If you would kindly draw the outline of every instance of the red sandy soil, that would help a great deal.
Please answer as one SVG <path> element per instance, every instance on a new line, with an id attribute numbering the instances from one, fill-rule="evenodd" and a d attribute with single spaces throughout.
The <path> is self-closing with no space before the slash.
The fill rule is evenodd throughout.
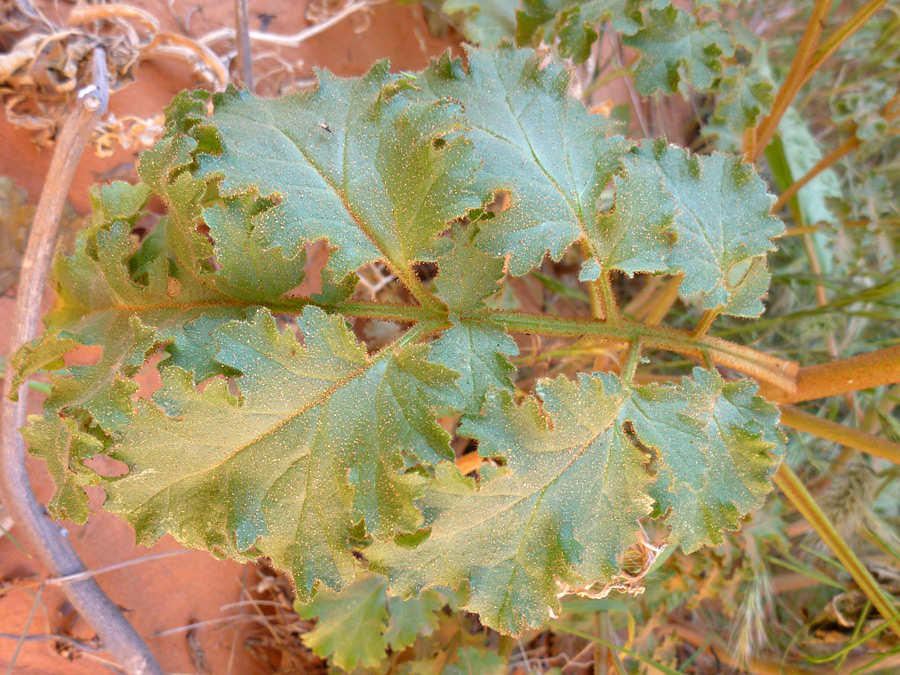
<path id="1" fill-rule="evenodd" d="M 180 555 L 145 561 L 98 576 L 99 583 L 128 616 L 168 673 L 271 673 L 249 658 L 240 634 L 227 624 L 200 627 L 190 635 L 185 630 L 159 637 L 158 633 L 226 616 L 221 607 L 242 599 L 242 585 L 252 584 L 253 570 L 230 561 L 220 561 L 203 552 L 187 551 Z M 416 70 L 425 66 L 430 58 L 457 44 L 451 37 L 441 38 L 430 35 L 421 6 L 388 4 L 377 6 L 368 17 L 355 15 L 295 49 L 281 49 L 282 56 L 290 62 L 302 61 L 301 77 L 310 77 L 314 65 L 345 76 L 362 74 L 379 58 L 390 57 L 393 69 Z M 0 634 L 22 634 L 32 608 L 37 607 L 28 634 L 64 633 L 86 641 L 95 635 L 86 622 L 71 614 L 60 590 L 47 586 L 37 600 L 38 583 L 47 575 L 40 563 L 17 549 L 8 537 L 0 538 Z M 185 550 L 168 536 L 149 549 L 135 546 L 132 528 L 112 515 L 100 512 L 84 526 L 62 523 L 89 570 L 164 552 Z M 194 86 L 185 66 L 177 62 L 151 61 L 141 63 L 135 83 L 112 96 L 110 110 L 120 116 L 130 114 L 148 117 L 162 110 L 179 90 Z M 10 125 L 0 113 L 0 175 L 10 176 L 27 191 L 32 202 L 38 199 L 53 149 L 34 146 L 29 131 Z M 166 31 L 181 32 L 176 16 L 194 37 L 219 27 L 233 25 L 233 2 L 222 0 L 206 3 L 194 0 L 132 2 L 157 16 Z M 103 159 L 88 153 L 83 157 L 69 195 L 70 202 L 81 215 L 89 212 L 88 187 L 96 182 L 118 178 L 133 180 L 137 150 L 130 148 Z M 24 643 L 13 670 L 19 675 L 88 674 L 111 672 L 100 662 L 83 657 L 71 660 L 60 654 L 54 641 Z M 306 2 L 277 1 L 250 3 L 250 27 L 262 30 L 261 14 L 270 15 L 269 32 L 292 34 L 309 25 L 305 19 Z M 29 470 L 37 498 L 46 504 L 54 486 L 41 462 L 29 458 Z M 0 300 L 0 353 L 6 353 L 14 296 L 13 290 Z M 17 641 L 0 637 L 0 671 L 6 672 Z M 152 370 L 142 383 L 142 397 L 158 386 Z M 31 393 L 28 412 L 40 414 L 40 396 Z M 53 17 L 56 6 L 67 12 L 70 4 L 46 2 L 45 11 Z M 95 509 L 103 502 L 100 488 L 90 492 Z M 204 670 L 197 655 L 200 650 L 207 666 Z"/>

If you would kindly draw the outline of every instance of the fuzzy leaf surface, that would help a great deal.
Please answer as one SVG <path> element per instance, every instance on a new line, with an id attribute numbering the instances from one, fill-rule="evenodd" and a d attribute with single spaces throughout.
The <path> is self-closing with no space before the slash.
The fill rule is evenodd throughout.
<path id="1" fill-rule="evenodd" d="M 535 397 L 516 405 L 507 393 L 490 395 L 483 416 L 466 418 L 459 433 L 478 439 L 481 455 L 503 457 L 504 468 L 482 470 L 480 486 L 461 476 L 455 466 L 440 464 L 437 483 L 425 491 L 424 504 L 428 537 L 416 548 L 378 543 L 366 552 L 375 569 L 391 578 L 391 591 L 404 596 L 434 586 L 467 581 L 471 592 L 465 608 L 479 614 L 484 624 L 513 635 L 544 623 L 550 611 L 559 611 L 558 580 L 576 588 L 613 579 L 622 553 L 637 540 L 638 521 L 649 513 L 655 498 L 663 512 L 671 510 L 668 522 L 673 535 L 687 550 L 721 541 L 720 528 L 736 527 L 740 516 L 761 503 L 783 452 L 774 428 L 777 410 L 754 395 L 755 387 L 747 383 L 725 384 L 717 373 L 696 369 L 693 380 L 677 385 L 629 388 L 610 374 L 580 375 L 575 383 L 563 378 L 540 381 L 535 390 L 543 402 L 543 411 Z M 650 475 L 648 458 L 633 442 L 625 422 L 630 422 L 640 443 L 658 459 L 657 476 Z"/>
<path id="2" fill-rule="evenodd" d="M 317 618 L 316 626 L 303 636 L 303 641 L 317 656 L 328 658 L 332 664 L 349 671 L 360 666 L 376 669 L 385 658 L 388 647 L 398 651 L 412 645 L 418 635 L 427 635 L 438 626 L 437 612 L 446 604 L 444 598 L 436 591 L 427 591 L 420 597 L 407 600 L 386 597 L 387 578 L 374 574 L 365 574 L 339 592 L 323 589 L 309 604 L 298 606 L 298 614 L 307 619 Z"/>
<path id="3" fill-rule="evenodd" d="M 588 58 L 593 44 L 598 38 L 598 25 L 605 20 L 609 20 L 614 30 L 631 36 L 644 25 L 641 7 L 648 4 L 647 0 L 524 0 L 522 8 L 517 14 L 516 39 L 520 45 L 537 44 L 542 41 L 551 44 L 558 38 L 560 55 L 571 58 L 577 63 L 582 63 Z"/>
<path id="4" fill-rule="evenodd" d="M 768 113 L 774 99 L 772 83 L 757 70 L 743 69 L 735 65 L 726 69 L 720 84 L 721 93 L 715 110 L 716 117 L 722 119 L 733 132 L 740 133 L 749 128 L 755 127 L 762 116 Z"/>
<path id="5" fill-rule="evenodd" d="M 468 72 L 457 59 L 443 58 L 419 76 L 417 83 L 425 94 L 459 101 L 464 108 L 470 137 L 483 164 L 477 178 L 478 193 L 488 197 L 496 191 L 511 192 L 511 206 L 482 224 L 474 240 L 479 249 L 496 257 L 510 256 L 509 273 L 519 276 L 538 266 L 547 252 L 558 261 L 569 245 L 586 234 L 586 223 L 595 217 L 601 193 L 619 166 L 619 157 L 632 145 L 621 137 L 609 136 L 612 126 L 603 116 L 589 115 L 582 104 L 568 95 L 569 77 L 565 70 L 555 63 L 544 64 L 533 50 L 516 50 L 506 44 L 494 50 L 468 50 Z"/>
<path id="6" fill-rule="evenodd" d="M 148 186 L 114 183 L 93 191 L 94 226 L 79 236 L 72 256 L 57 258 L 53 267 L 57 303 L 44 320 L 48 330 L 18 353 L 13 362 L 21 379 L 51 364 L 57 364 L 66 353 L 79 346 L 102 345 L 103 349 L 97 364 L 73 366 L 51 376 L 53 391 L 43 406 L 49 413 L 86 414 L 108 434 L 127 422 L 133 411 L 130 398 L 138 389 L 132 378 L 154 349 L 167 344 L 171 357 L 166 365 L 177 365 L 193 371 L 197 380 L 222 372 L 222 365 L 213 360 L 215 349 L 208 341 L 213 329 L 226 322 L 243 317 L 256 300 L 276 301 L 303 278 L 303 257 L 288 262 L 277 250 L 263 251 L 249 240 L 250 217 L 258 205 L 250 200 L 223 200 L 208 210 L 208 226 L 215 239 L 215 253 L 224 261 L 241 259 L 241 265 L 205 274 L 179 266 L 167 245 L 169 231 L 177 228 L 177 222 L 159 223 L 159 236 L 148 237 L 136 251 L 130 231 L 148 199 Z M 193 180 L 193 190 L 180 193 L 182 211 L 199 214 L 199 183 Z"/>
<path id="7" fill-rule="evenodd" d="M 82 490 L 82 486 L 99 483 L 100 478 L 95 472 L 84 465 L 83 461 L 104 450 L 101 442 L 92 436 L 78 429 L 74 420 L 68 418 L 29 416 L 28 420 L 30 424 L 22 429 L 22 436 L 28 443 L 31 454 L 45 461 L 49 472 L 56 486 L 56 491 L 47 506 L 52 517 L 56 519 L 67 518 L 78 524 L 86 522 L 91 512 L 86 493 Z"/>
<path id="8" fill-rule="evenodd" d="M 302 347 L 289 329 L 280 333 L 270 313 L 260 309 L 251 322 L 232 322 L 217 329 L 218 361 L 239 372 L 240 399 L 231 395 L 222 381 L 213 380 L 201 393 L 195 390 L 189 373 L 172 366 L 163 371 L 164 387 L 143 404 L 114 450 L 114 456 L 128 464 L 131 473 L 110 485 L 108 508 L 131 521 L 141 542 L 153 542 L 167 531 L 186 545 L 220 551 L 236 558 L 246 558 L 251 547 L 292 573 L 300 597 L 308 597 L 317 581 L 336 589 L 353 579 L 358 566 L 348 545 L 360 520 L 371 534 L 384 537 L 417 527 L 421 519 L 411 502 L 418 492 L 418 479 L 402 474 L 403 468 L 416 464 L 430 465 L 452 456 L 448 434 L 436 423 L 433 404 L 456 395 L 454 371 L 427 361 L 427 346 L 400 344 L 371 359 L 341 318 L 309 306 L 299 321 L 306 343 Z"/>
<path id="9" fill-rule="evenodd" d="M 657 91 L 669 94 L 675 93 L 682 78 L 700 91 L 710 90 L 722 72 L 722 57 L 733 55 L 734 47 L 731 35 L 714 22 L 699 24 L 693 16 L 681 9 L 670 5 L 662 9 L 651 9 L 647 16 L 647 25 L 636 34 L 623 36 L 623 45 L 639 50 L 642 55 L 634 71 L 634 80 L 637 90 L 644 95 L 650 95 Z"/>
<path id="10" fill-rule="evenodd" d="M 277 202 L 253 219 L 253 236 L 265 245 L 280 248 L 288 259 L 296 257 L 303 244 L 325 238 L 335 247 L 328 264 L 340 279 L 367 263 L 383 258 L 401 276 L 445 227 L 446 223 L 482 203 L 469 189 L 477 163 L 465 137 L 443 138 L 466 127 L 458 105 L 446 99 L 409 105 L 403 92 L 409 85 L 389 73 L 386 61 L 379 63 L 363 78 L 341 79 L 320 70 L 315 90 L 271 101 L 233 90 L 214 97 L 215 111 L 192 133 L 217 135 L 221 148 L 198 154 L 198 178 L 221 179 L 219 190 L 225 196 L 259 195 Z"/>
<path id="11" fill-rule="evenodd" d="M 758 317 L 763 308 L 760 298 L 768 288 L 769 277 L 764 254 L 774 248 L 771 239 L 783 233 L 783 223 L 768 213 L 773 200 L 762 180 L 735 157 L 723 155 L 693 156 L 660 140 L 643 145 L 624 161 L 624 171 L 615 181 L 617 192 L 614 211 L 600 219 L 595 235 L 601 260 L 607 266 L 632 274 L 638 271 L 676 273 L 686 275 L 678 291 L 684 296 L 699 296 L 704 308 L 722 307 L 723 312 L 738 316 Z"/>
<path id="12" fill-rule="evenodd" d="M 473 413 L 480 412 L 489 391 L 494 390 L 512 392 L 512 378 L 516 370 L 507 357 L 518 355 L 518 349 L 514 341 L 502 330 L 488 323 L 460 321 L 449 328 L 433 343 L 431 360 L 453 369 L 460 375 L 457 384 L 465 402 L 465 411 Z"/>

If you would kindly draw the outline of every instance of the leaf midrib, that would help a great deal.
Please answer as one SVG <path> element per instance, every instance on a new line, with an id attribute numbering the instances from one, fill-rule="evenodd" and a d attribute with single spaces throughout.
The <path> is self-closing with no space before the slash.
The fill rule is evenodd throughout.
<path id="1" fill-rule="evenodd" d="M 173 481 L 151 495 L 141 504 L 139 508 L 154 500 L 160 495 L 185 481 L 213 472 L 223 467 L 247 449 L 261 442 L 328 399 L 343 387 L 367 372 L 383 358 L 385 354 L 393 354 L 393 350 L 385 350 L 366 362 L 365 366 L 338 381 L 326 390 L 312 399 L 264 432 L 236 447 L 232 452 L 215 463 L 204 467 L 199 470 L 179 476 L 177 480 Z M 300 457 L 313 455 L 311 450 Z M 124 475 L 122 480 L 126 480 L 131 474 Z"/>
<path id="2" fill-rule="evenodd" d="M 234 116 L 243 124 L 254 125 L 275 131 L 293 147 L 303 158 L 335 196 L 352 222 L 374 246 L 395 270 L 404 270 L 407 262 L 403 260 L 402 251 L 396 251 L 379 237 L 369 224 L 364 222 L 356 211 L 352 207 L 349 201 L 349 190 L 346 183 L 349 176 L 346 165 L 348 160 L 348 137 L 345 131 L 342 152 L 342 161 L 341 172 L 342 183 L 340 187 L 334 183 L 324 170 L 313 160 L 311 156 L 286 133 L 279 127 L 274 124 L 274 120 L 270 123 L 264 123 L 225 113 L 220 113 L 224 116 Z M 272 120 L 272 112 L 266 107 L 266 113 Z M 348 105 L 348 121 L 351 109 Z M 397 232 L 392 232 L 395 239 Z"/>

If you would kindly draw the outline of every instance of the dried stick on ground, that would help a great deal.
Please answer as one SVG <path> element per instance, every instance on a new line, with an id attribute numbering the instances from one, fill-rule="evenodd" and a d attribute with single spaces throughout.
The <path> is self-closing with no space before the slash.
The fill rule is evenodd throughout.
<path id="1" fill-rule="evenodd" d="M 59 219 L 79 159 L 107 106 L 108 86 L 105 51 L 99 47 L 94 50 L 94 84 L 82 90 L 61 131 L 34 219 L 21 271 L 9 355 L 13 354 L 36 334 L 46 277 L 55 248 Z M 66 576 L 85 572 L 85 566 L 58 526 L 46 517 L 31 488 L 25 466 L 24 444 L 18 430 L 26 421 L 27 384 L 18 389 L 16 402 L 12 400 L 16 392 L 10 391 L 14 372 L 11 367 L 6 374 L 0 406 L 0 495 L 23 535 L 28 547 L 55 576 Z M 113 602 L 107 597 L 92 577 L 63 586 L 69 601 L 97 632 L 103 645 L 130 675 L 161 675 L 161 670 L 149 649 Z"/>
<path id="2" fill-rule="evenodd" d="M 251 94 L 254 90 L 253 63 L 249 31 L 249 17 L 248 0 L 235 0 L 235 13 L 236 39 L 240 64 L 240 73 L 243 84 Z"/>

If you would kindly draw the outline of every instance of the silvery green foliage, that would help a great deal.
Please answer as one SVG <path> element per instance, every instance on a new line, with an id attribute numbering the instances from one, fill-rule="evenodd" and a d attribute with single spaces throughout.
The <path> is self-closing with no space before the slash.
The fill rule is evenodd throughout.
<path id="1" fill-rule="evenodd" d="M 343 667 L 367 666 L 433 623 L 433 610 L 454 592 L 459 607 L 479 614 L 484 624 L 511 634 L 540 624 L 559 607 L 558 589 L 609 582 L 651 511 L 667 513 L 671 539 L 690 551 L 715 542 L 763 499 L 782 454 L 775 409 L 760 398 L 749 381 L 726 382 L 715 370 L 697 369 L 679 384 L 639 386 L 609 373 L 543 380 L 524 399 L 515 392 L 517 346 L 489 305 L 508 274 L 521 275 L 579 242 L 586 253 L 585 280 L 611 270 L 683 274 L 682 293 L 741 317 L 758 314 L 768 282 L 764 259 L 782 225 L 766 214 L 772 200 L 753 171 L 731 156 L 696 157 L 660 142 L 634 146 L 569 96 L 566 71 L 530 50 L 504 46 L 468 53 L 468 67 L 446 57 L 417 75 L 393 75 L 384 62 L 356 80 L 320 73 L 318 89 L 270 101 L 233 89 L 221 94 L 183 93 L 169 106 L 166 136 L 140 159 L 141 185 L 110 185 L 96 192 L 94 225 L 82 233 L 74 254 L 55 261 L 58 300 L 42 337 L 18 353 L 15 363 L 20 379 L 40 368 L 59 368 L 62 355 L 83 344 L 100 347 L 99 363 L 56 371 L 45 411 L 26 431 L 33 453 L 46 459 L 59 488 L 50 508 L 82 522 L 89 514 L 82 485 L 103 482 L 108 508 L 129 521 L 145 545 L 168 533 L 184 544 L 243 561 L 266 555 L 293 579 L 306 612 L 321 619 L 306 643 Z M 403 316 L 414 325 L 387 347 L 370 354 L 343 316 L 360 315 L 351 297 L 356 268 L 378 260 L 419 294 Z M 304 245 L 325 239 L 333 246 L 322 293 L 309 300 L 286 296 L 304 277 Z M 496 460 L 475 479 L 460 475 L 441 416 L 459 420 L 458 435 L 475 440 L 481 455 Z M 152 194 L 167 204 L 168 216 L 137 246 L 130 232 Z M 136 375 L 157 352 L 162 388 L 135 403 Z M 101 452 L 123 461 L 129 470 L 118 479 L 98 476 L 82 462 Z M 439 275 L 430 288 L 418 282 L 413 266 L 424 259 L 436 263 Z M 510 207 L 497 214 L 487 207 L 498 191 L 509 194 Z M 366 619 L 348 629 L 351 605 Z M 611 207 L 600 200 L 603 190 L 616 195 Z"/>

